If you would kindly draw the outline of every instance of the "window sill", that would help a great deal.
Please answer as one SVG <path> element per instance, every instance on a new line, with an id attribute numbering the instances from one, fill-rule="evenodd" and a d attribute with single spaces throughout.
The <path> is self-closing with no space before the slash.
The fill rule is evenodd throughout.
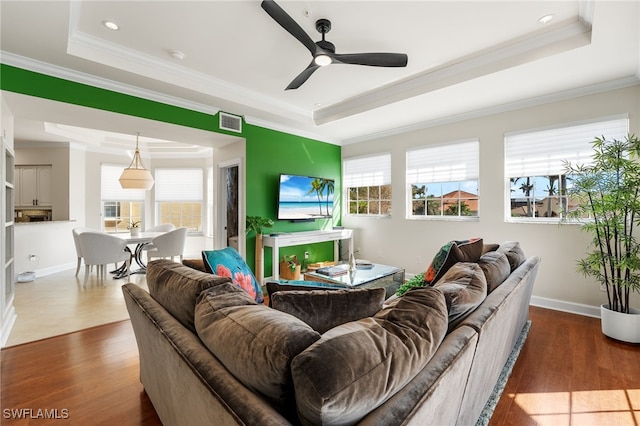
<path id="1" fill-rule="evenodd" d="M 410 216 L 406 218 L 407 220 L 424 221 L 436 221 L 457 222 L 478 222 L 481 218 L 478 216 L 469 217 L 449 216 Z"/>
<path id="2" fill-rule="evenodd" d="M 525 224 L 530 224 L 553 225 L 582 225 L 582 223 L 577 221 L 563 221 L 560 219 L 553 219 L 531 218 L 507 218 L 504 223 Z"/>
<path id="3" fill-rule="evenodd" d="M 369 218 L 380 219 L 391 218 L 391 215 L 383 215 L 365 214 L 349 214 L 345 217 L 352 218 Z"/>

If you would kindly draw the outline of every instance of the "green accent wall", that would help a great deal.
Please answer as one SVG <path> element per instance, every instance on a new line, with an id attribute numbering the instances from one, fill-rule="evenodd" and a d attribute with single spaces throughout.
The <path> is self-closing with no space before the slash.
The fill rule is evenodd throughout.
<path id="1" fill-rule="evenodd" d="M 327 229 L 340 223 L 341 213 L 341 147 L 318 141 L 243 123 L 243 133 L 228 132 L 219 128 L 218 114 L 212 115 L 63 79 L 0 63 L 0 89 L 8 91 L 118 113 L 204 130 L 243 137 L 246 139 L 246 215 L 251 216 L 261 216 L 276 219 L 276 211 L 278 178 L 280 173 L 296 174 L 335 179 L 335 209 L 333 218 L 303 223 L 292 223 L 285 221 L 276 221 L 273 231 L 286 232 Z M 309 263 L 333 259 L 333 243 L 322 243 L 308 246 L 299 246 L 282 249 L 280 255 L 297 254 L 302 263 L 305 250 L 310 253 Z M 255 235 L 247 238 L 246 252 L 247 262 L 253 268 L 255 259 Z M 268 247 L 265 251 L 265 276 L 272 274 L 271 251 Z"/>
<path id="2" fill-rule="evenodd" d="M 341 213 L 341 147 L 334 145 L 256 126 L 245 124 L 244 130 L 246 139 L 246 216 L 259 216 L 273 219 L 275 223 L 273 228 L 264 232 L 290 232 L 328 229 L 340 223 Z M 280 173 L 293 174 L 335 179 L 334 206 L 333 219 L 322 219 L 309 222 L 276 221 L 277 214 L 278 182 Z M 310 255 L 308 262 L 333 260 L 333 242 L 318 244 L 281 248 L 279 256 L 296 254 L 302 264 L 304 259 L 304 252 L 308 251 Z M 255 235 L 247 239 L 246 261 L 252 266 L 255 261 Z M 269 277 L 272 273 L 272 255 L 271 248 L 265 248 L 265 275 Z"/>
<path id="3" fill-rule="evenodd" d="M 0 63 L 0 88 L 4 90 L 67 103 L 154 120 L 194 128 L 238 136 L 243 135 L 219 129 L 219 119 L 218 114 L 213 115 L 192 110 L 92 86 L 62 79 Z"/>

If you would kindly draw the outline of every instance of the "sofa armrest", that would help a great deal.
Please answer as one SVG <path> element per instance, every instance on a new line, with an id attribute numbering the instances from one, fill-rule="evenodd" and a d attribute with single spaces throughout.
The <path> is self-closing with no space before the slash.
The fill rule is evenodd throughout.
<path id="1" fill-rule="evenodd" d="M 184 327 L 144 290 L 134 284 L 125 284 L 122 289 L 138 346 L 140 361 L 140 377 L 146 391 L 163 423 L 175 425 L 211 424 L 222 425 L 251 424 L 272 425 L 284 425 L 291 424 L 263 399 L 252 392 L 235 379 L 217 359 L 209 352 L 196 335 Z"/>

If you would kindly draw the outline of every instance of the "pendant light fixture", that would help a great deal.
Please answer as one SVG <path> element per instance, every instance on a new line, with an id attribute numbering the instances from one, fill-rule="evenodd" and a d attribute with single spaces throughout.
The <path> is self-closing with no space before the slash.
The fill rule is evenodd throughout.
<path id="1" fill-rule="evenodd" d="M 119 179 L 122 189 L 141 189 L 148 190 L 152 188 L 154 184 L 153 178 L 150 172 L 144 168 L 139 151 L 138 144 L 139 133 L 136 134 L 136 147 L 134 156 L 129 167 L 124 169 Z"/>

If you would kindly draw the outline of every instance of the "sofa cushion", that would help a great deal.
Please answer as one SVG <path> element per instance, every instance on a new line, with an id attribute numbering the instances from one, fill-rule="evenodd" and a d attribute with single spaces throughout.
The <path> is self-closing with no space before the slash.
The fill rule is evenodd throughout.
<path id="1" fill-rule="evenodd" d="M 269 301 L 269 306 L 272 306 L 271 299 L 274 293 L 281 291 L 301 291 L 345 289 L 345 285 L 336 285 L 328 283 L 302 280 L 279 280 L 277 281 L 270 281 L 266 283 L 266 287 Z"/>
<path id="2" fill-rule="evenodd" d="M 512 272 L 525 262 L 526 257 L 518 241 L 508 241 L 501 244 L 499 248 L 496 251 L 500 253 L 505 253 L 509 261 L 510 267 Z"/>
<path id="3" fill-rule="evenodd" d="M 157 301 L 173 316 L 183 325 L 195 333 L 194 314 L 197 298 L 202 291 L 211 287 L 231 282 L 231 278 L 201 272 L 167 259 L 157 259 L 149 262 L 147 266 L 146 277 L 150 295 Z"/>
<path id="4" fill-rule="evenodd" d="M 269 298 L 273 308 L 290 314 L 300 319 L 311 326 L 315 330 L 321 334 L 338 325 L 372 316 L 381 309 L 385 298 L 385 288 L 376 288 L 374 289 L 351 289 L 329 290 L 295 291 L 280 291 L 275 293 Z"/>
<path id="5" fill-rule="evenodd" d="M 204 261 L 200 258 L 201 259 L 183 259 L 182 264 L 191 268 L 204 272 L 208 272 L 204 265 Z"/>
<path id="6" fill-rule="evenodd" d="M 486 254 L 486 253 L 495 251 L 499 248 L 499 244 L 495 243 L 491 243 L 489 244 L 483 244 L 482 255 Z"/>
<path id="7" fill-rule="evenodd" d="M 474 239 L 458 241 L 451 241 L 444 245 L 436 254 L 426 271 L 424 280 L 427 285 L 433 285 L 444 275 L 451 266 L 458 262 L 475 262 L 481 257 L 483 249 L 483 238 L 474 238 Z"/>
<path id="8" fill-rule="evenodd" d="M 293 358 L 320 338 L 319 334 L 302 321 L 292 316 L 257 303 L 247 294 L 240 290 L 225 293 L 222 289 L 215 288 L 202 293 L 195 311 L 195 324 L 198 336 L 215 357 L 228 369 L 230 373 L 248 388 L 265 396 L 284 415 L 289 418 L 295 418 L 294 403 L 290 365 Z"/>
<path id="9" fill-rule="evenodd" d="M 408 383 L 427 363 L 442 341 L 447 330 L 447 309 L 444 296 L 440 290 L 429 287 L 413 288 L 401 297 L 396 298 L 388 307 L 378 312 L 375 316 L 343 324 L 328 331 L 317 341 L 294 359 L 291 366 L 299 418 L 303 424 L 352 424 L 383 403 Z"/>
<path id="10" fill-rule="evenodd" d="M 234 284 L 246 291 L 249 294 L 259 303 L 263 303 L 264 297 L 261 288 L 251 270 L 239 253 L 233 247 L 228 247 L 218 250 L 202 251 L 203 262 L 207 272 L 232 278 Z"/>
<path id="11" fill-rule="evenodd" d="M 487 283 L 483 271 L 477 263 L 459 262 L 450 268 L 447 273 L 433 286 L 444 293 L 448 310 L 449 330 L 455 328 L 463 318 L 477 308 L 487 296 Z"/>
<path id="12" fill-rule="evenodd" d="M 487 293 L 491 293 L 496 288 L 505 281 L 511 272 L 509 261 L 505 253 L 501 253 L 494 251 L 486 253 L 478 260 L 478 264 L 483 271 L 487 282 Z"/>

